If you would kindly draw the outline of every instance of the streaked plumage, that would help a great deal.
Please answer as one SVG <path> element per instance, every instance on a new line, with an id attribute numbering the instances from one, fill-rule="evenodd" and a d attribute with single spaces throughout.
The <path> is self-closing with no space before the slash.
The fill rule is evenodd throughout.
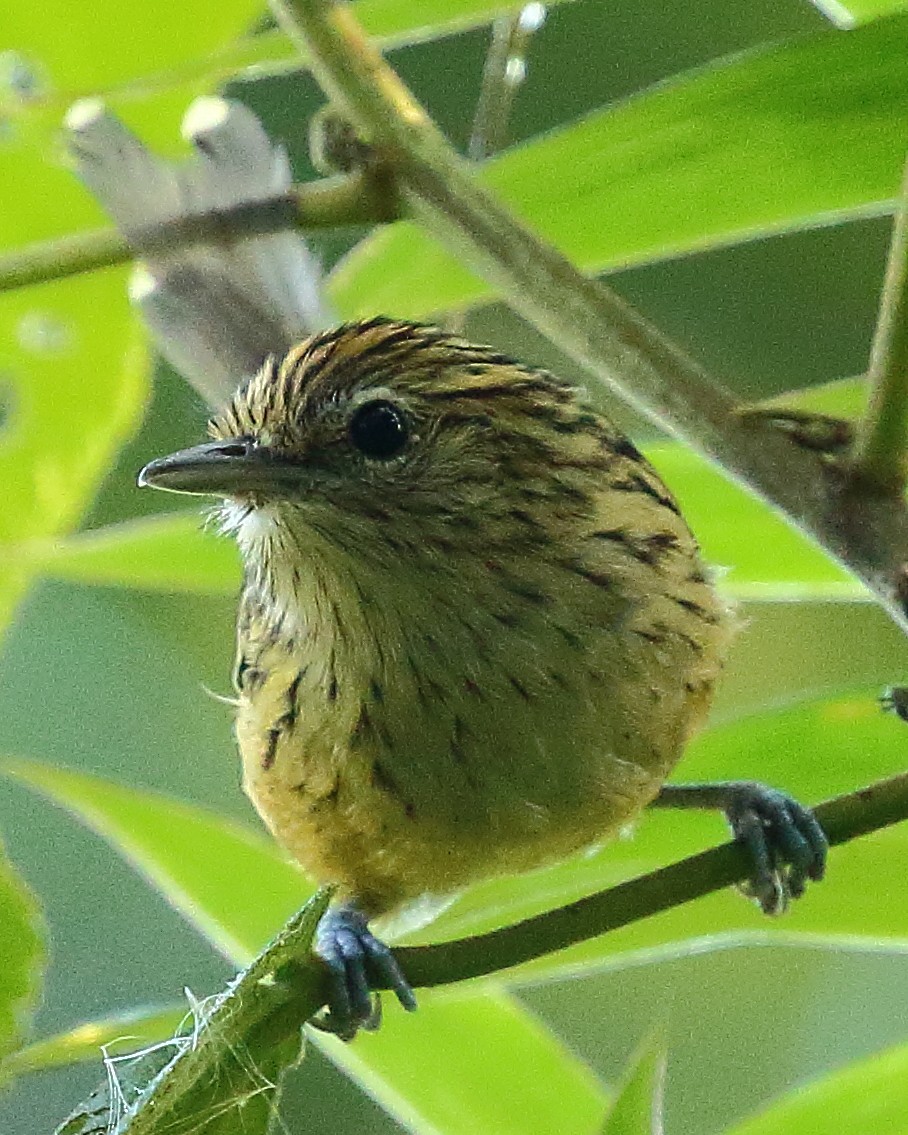
<path id="1" fill-rule="evenodd" d="M 669 492 L 629 441 L 558 379 L 428 327 L 375 320 L 316 336 L 260 371 L 212 423 L 212 437 L 267 449 L 292 467 L 270 490 L 238 491 L 223 508 L 224 523 L 238 538 L 247 568 L 238 628 L 237 727 L 246 790 L 275 836 L 315 879 L 334 882 L 371 917 L 427 893 L 442 893 L 495 873 L 517 872 L 570 854 L 613 833 L 654 796 L 707 710 L 731 623 L 700 562 L 696 543 Z M 411 439 L 399 457 L 368 459 L 350 441 L 351 414 L 375 401 L 388 402 L 405 416 Z"/>

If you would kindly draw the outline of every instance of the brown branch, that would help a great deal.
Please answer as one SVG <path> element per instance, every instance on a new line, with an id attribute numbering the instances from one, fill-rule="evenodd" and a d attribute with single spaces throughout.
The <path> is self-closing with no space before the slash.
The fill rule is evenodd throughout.
<path id="1" fill-rule="evenodd" d="M 867 493 L 843 477 L 841 468 L 823 455 L 801 448 L 764 421 L 742 418 L 732 395 L 606 286 L 582 276 L 566 258 L 524 226 L 494 196 L 475 182 L 468 164 L 455 153 L 401 81 L 362 34 L 349 5 L 328 0 L 271 0 L 275 13 L 289 34 L 307 47 L 316 76 L 328 94 L 393 169 L 406 209 L 503 295 L 509 304 L 600 380 L 649 417 L 722 466 L 726 472 L 776 508 L 868 586 L 895 621 L 908 631 L 908 513 L 900 499 Z"/>

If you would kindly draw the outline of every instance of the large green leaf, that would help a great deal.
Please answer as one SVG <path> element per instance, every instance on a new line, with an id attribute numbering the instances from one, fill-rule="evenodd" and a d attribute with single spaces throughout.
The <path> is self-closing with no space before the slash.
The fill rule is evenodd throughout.
<path id="1" fill-rule="evenodd" d="M 252 80 L 304 67 L 308 61 L 299 48 L 280 30 L 271 27 L 257 34 L 246 34 L 260 16 L 260 7 L 241 0 L 218 6 L 217 20 L 210 20 L 202 0 L 181 8 L 178 21 L 170 8 L 164 20 L 160 4 L 150 4 L 142 12 L 155 33 L 148 37 L 129 20 L 128 52 L 111 51 L 110 43 L 124 37 L 123 13 L 111 6 L 105 27 L 95 27 L 87 20 L 88 56 L 85 70 L 77 56 L 65 50 L 65 37 L 56 36 L 57 44 L 49 44 L 43 28 L 25 27 L 26 5 L 13 14 L 8 41 L 22 55 L 22 62 L 36 61 L 36 80 L 57 79 L 43 84 L 27 106 L 18 106 L 18 113 L 27 117 L 46 111 L 60 116 L 75 97 L 97 92 L 120 111 L 149 99 L 211 88 L 247 75 Z M 522 6 L 507 0 L 426 0 L 416 5 L 409 0 L 360 0 L 356 14 L 366 32 L 386 51 L 478 27 Z M 549 0 L 548 7 L 570 0 Z M 0 84 L 5 76 L 0 58 Z M 53 13 L 46 29 L 54 28 Z M 0 106 L 4 102 L 0 85 Z"/>
<path id="2" fill-rule="evenodd" d="M 354 1048 L 312 1035 L 329 1056 L 406 1126 L 445 1131 L 449 1135 L 477 1131 L 546 1133 L 558 1127 L 575 1135 L 597 1130 L 606 1101 L 604 1091 L 589 1071 L 529 1011 L 500 988 L 489 986 L 478 992 L 426 998 L 415 1017 L 392 1012 L 386 1017 L 380 1041 L 363 1035 Z M 135 1053 L 169 1039 L 189 1013 L 185 1006 L 165 1010 L 135 1011 L 85 1023 L 66 1033 L 36 1042 L 11 1058 L 10 1070 L 19 1073 L 87 1061 L 98 1062 L 102 1044 L 109 1054 Z"/>
<path id="3" fill-rule="evenodd" d="M 0 847 L 0 979 L 0 1061 L 20 1045 L 40 996 L 44 956 L 43 927 L 37 903 L 25 883 L 7 860 L 4 850 Z M 11 1071 L 4 1062 L 0 1070 L 0 1080 Z"/>
<path id="4" fill-rule="evenodd" d="M 686 517 L 699 541 L 706 561 L 723 570 L 719 580 L 722 591 L 738 600 L 868 599 L 867 590 L 802 535 L 790 527 L 774 511 L 720 474 L 716 468 L 680 444 L 668 444 L 650 448 L 646 453 L 679 498 Z"/>
<path id="5" fill-rule="evenodd" d="M 908 1045 L 901 1045 L 857 1062 L 821 1079 L 802 1087 L 747 1121 L 734 1127 L 727 1135 L 827 1135 L 831 1132 L 866 1132 L 875 1135 L 905 1135 L 908 1130 Z"/>
<path id="6" fill-rule="evenodd" d="M 156 590 L 224 594 L 236 593 L 240 582 L 238 556 L 234 542 L 203 529 L 201 513 L 194 511 L 156 515 L 83 532 L 61 541 L 36 543 L 21 549 L 31 566 L 50 577 L 99 584 L 117 585 Z"/>
<path id="7" fill-rule="evenodd" d="M 77 524 L 117 449 L 136 426 L 146 397 L 147 358 L 128 316 L 120 272 L 87 279 L 77 290 L 60 284 L 2 297 L 0 312 L 0 383 L 10 416 L 0 432 L 0 478 L 4 486 L 4 505 L 0 519 L 0 630 L 5 625 L 16 601 L 34 574 L 21 545 L 59 536 Z M 0 243 L 11 227 L 22 229 L 0 204 Z M 20 191 L 25 198 L 30 187 L 23 183 Z M 97 320 L 97 311 L 105 311 L 105 320 Z"/>
<path id="8" fill-rule="evenodd" d="M 419 1012 L 412 1016 L 397 1012 L 387 1014 L 380 1033 L 361 1037 L 353 1047 L 334 1042 L 325 1043 L 326 1053 L 405 1126 L 413 1130 L 443 1132 L 447 1135 L 473 1135 L 477 1132 L 493 1132 L 497 1135 L 545 1135 L 556 1130 L 581 1135 L 599 1130 L 607 1097 L 589 1070 L 532 1014 L 500 987 L 491 985 L 458 996 L 421 994 Z"/>
<path id="9" fill-rule="evenodd" d="M 0 525 L 0 629 L 35 571 L 22 547 L 57 539 L 77 525 L 117 450 L 137 426 L 147 395 L 148 352 L 128 307 L 122 270 L 5 294 L 0 301 L 0 396 L 7 415 L 0 437 L 0 477 L 4 486 L 4 507 Z M 212 13 L 201 0 L 184 5 L 177 20 L 172 7 L 156 1 L 132 12 L 109 0 L 81 14 L 57 0 L 37 16 L 33 7 L 15 0 L 0 13 L 0 45 L 16 54 L 5 55 L 0 94 L 2 129 L 0 148 L 0 250 L 95 224 L 102 215 L 60 159 L 58 134 L 64 107 L 76 95 L 94 92 L 148 70 L 177 64 L 239 33 L 259 12 L 248 0 L 228 0 Z M 133 119 L 147 133 L 173 134 L 173 122 L 156 108 Z M 180 91 L 170 110 L 187 99 L 187 91 Z"/>
<path id="10" fill-rule="evenodd" d="M 0 771 L 37 790 L 70 811 L 110 843 L 230 960 L 244 965 L 304 902 L 313 889 L 270 841 L 243 826 L 214 813 L 153 792 L 127 788 L 101 778 L 31 761 L 7 759 L 0 762 Z"/>
<path id="11" fill-rule="evenodd" d="M 380 1036 L 363 1038 L 354 1050 L 328 1039 L 320 1040 L 331 1057 L 401 1118 L 416 1116 L 440 1130 L 481 1130 L 548 1131 L 562 1088 L 569 1096 L 578 1131 L 593 1131 L 604 1102 L 598 1087 L 582 1066 L 524 1009 L 502 994 L 479 991 L 450 1002 L 442 995 L 422 994 L 415 1039 L 401 1013 L 390 1009 Z M 24 761 L 5 761 L 0 769 L 66 807 L 111 843 L 153 883 L 215 946 L 238 964 L 246 963 L 303 900 L 301 877 L 263 842 L 236 824 L 205 811 L 151 793 L 123 788 L 101 779 Z M 72 1040 L 51 1043 L 45 1060 L 73 1050 Z M 465 1116 L 459 1127 L 450 1127 L 454 1115 Z M 509 1116 L 512 1127 L 499 1127 L 503 1116 Z M 83 1054 L 84 1046 L 76 1043 L 74 1054 Z M 22 1057 L 25 1067 L 37 1058 Z"/>
<path id="12" fill-rule="evenodd" d="M 37 20 L 35 9 L 21 0 L 6 0 L 0 20 L 0 42 L 19 53 L 38 70 L 50 93 L 65 92 L 64 97 L 74 98 L 83 93 L 96 93 L 154 70 L 177 66 L 243 33 L 260 16 L 261 6 L 251 0 L 223 0 L 213 7 L 205 0 L 189 0 L 180 6 L 178 17 L 168 0 L 150 0 L 137 9 L 123 6 L 118 0 L 100 0 L 89 9 L 75 9 L 64 0 L 47 0 Z M 77 32 L 79 51 L 73 51 L 73 34 Z"/>
<path id="13" fill-rule="evenodd" d="M 608 270 L 887 208 L 898 186 L 908 128 L 908 15 L 898 15 L 845 34 L 835 31 L 738 55 L 668 82 L 501 156 L 478 175 L 546 238 L 556 244 L 586 272 Z M 413 224 L 397 224 L 370 237 L 353 251 L 332 276 L 332 297 L 344 316 L 384 313 L 418 318 L 487 298 L 488 290 Z"/>

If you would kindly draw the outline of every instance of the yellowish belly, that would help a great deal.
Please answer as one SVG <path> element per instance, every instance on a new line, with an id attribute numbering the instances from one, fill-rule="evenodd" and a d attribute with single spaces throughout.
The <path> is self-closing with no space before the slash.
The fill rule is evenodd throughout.
<path id="1" fill-rule="evenodd" d="M 713 651 L 708 664 L 679 637 L 669 637 L 659 652 L 648 639 L 630 637 L 619 645 L 612 639 L 603 659 L 578 666 L 571 649 L 550 643 L 542 666 L 519 653 L 507 668 L 500 652 L 486 661 L 458 667 L 456 650 L 422 658 L 417 669 L 403 661 L 391 679 L 340 677 L 303 656 L 287 658 L 281 650 L 260 661 L 263 678 L 242 688 L 237 728 L 246 791 L 269 828 L 314 880 L 335 883 L 371 916 L 427 893 L 442 894 L 492 875 L 520 872 L 567 856 L 612 834 L 655 795 L 707 705 L 717 662 Z"/>

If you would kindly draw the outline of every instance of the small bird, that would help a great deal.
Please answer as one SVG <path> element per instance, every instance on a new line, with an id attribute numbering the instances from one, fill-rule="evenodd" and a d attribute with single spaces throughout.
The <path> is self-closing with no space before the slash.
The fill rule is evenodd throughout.
<path id="1" fill-rule="evenodd" d="M 373 988 L 392 988 L 406 1009 L 416 1008 L 414 995 L 391 952 L 369 929 L 369 920 L 491 876 L 516 873 L 563 859 L 612 835 L 647 805 L 722 808 L 754 858 L 753 895 L 772 913 L 824 872 L 826 841 L 814 815 L 783 794 L 751 782 L 664 787 L 689 737 L 704 721 L 735 621 L 710 579 L 676 500 L 630 441 L 557 377 L 429 326 L 378 318 L 315 334 L 278 360 L 271 357 L 209 424 L 212 441 L 148 463 L 139 476 L 140 485 L 221 497 L 220 522 L 239 542 L 245 569 L 238 621 L 236 729 L 246 791 L 271 832 L 313 879 L 337 886 L 336 900 L 318 929 L 316 947 L 330 972 L 329 1026 L 346 1038 L 377 1022 Z"/>

